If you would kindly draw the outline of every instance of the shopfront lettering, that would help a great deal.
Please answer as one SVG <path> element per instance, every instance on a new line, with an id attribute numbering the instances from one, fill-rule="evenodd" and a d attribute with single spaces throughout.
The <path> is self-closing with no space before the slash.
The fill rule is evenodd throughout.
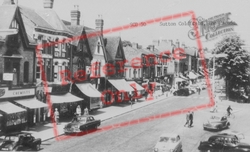
<path id="1" fill-rule="evenodd" d="M 33 89 L 26 89 L 12 90 L 8 90 L 8 88 L 4 88 L 0 90 L 5 93 L 1 95 L 3 96 L 0 96 L 0 98 L 10 98 L 17 97 L 28 96 L 35 95 L 35 91 L 34 87 Z"/>

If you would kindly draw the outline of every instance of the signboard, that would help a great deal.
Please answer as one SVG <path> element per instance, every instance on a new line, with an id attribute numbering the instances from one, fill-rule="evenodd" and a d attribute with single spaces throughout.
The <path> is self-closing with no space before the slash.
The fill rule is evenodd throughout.
<path id="1" fill-rule="evenodd" d="M 6 81 L 13 81 L 13 73 L 3 73 L 3 80 Z"/>
<path id="2" fill-rule="evenodd" d="M 175 72 L 175 65 L 174 61 L 170 61 L 169 63 L 168 61 L 167 73 L 166 71 L 167 75 L 173 75 Z"/>
<path id="3" fill-rule="evenodd" d="M 8 90 L 8 88 L 0 88 L 0 99 L 3 98 L 12 98 L 19 97 L 28 96 L 35 95 L 35 90 L 34 88 L 28 89 L 24 89 L 12 90 Z"/>

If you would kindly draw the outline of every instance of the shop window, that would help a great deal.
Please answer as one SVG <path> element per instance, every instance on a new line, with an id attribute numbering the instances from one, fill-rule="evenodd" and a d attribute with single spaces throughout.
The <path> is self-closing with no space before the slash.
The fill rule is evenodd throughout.
<path id="1" fill-rule="evenodd" d="M 24 76 L 24 83 L 28 83 L 29 81 L 29 62 L 25 61 L 27 62 L 24 62 L 24 74 L 23 72 Z"/>

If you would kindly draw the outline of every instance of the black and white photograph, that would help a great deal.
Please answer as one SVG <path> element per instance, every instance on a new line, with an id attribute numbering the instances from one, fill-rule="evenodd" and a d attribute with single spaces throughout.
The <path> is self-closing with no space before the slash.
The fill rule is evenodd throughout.
<path id="1" fill-rule="evenodd" d="M 0 151 L 79 152 L 250 152 L 250 38 L 249 17 L 250 1 L 244 0 L 137 0 L 0 0 Z"/>

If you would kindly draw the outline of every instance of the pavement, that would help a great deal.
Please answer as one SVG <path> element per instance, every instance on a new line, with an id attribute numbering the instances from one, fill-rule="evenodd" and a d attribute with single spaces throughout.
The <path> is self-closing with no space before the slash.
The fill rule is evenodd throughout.
<path id="1" fill-rule="evenodd" d="M 144 107 L 155 103 L 160 101 L 164 99 L 170 99 L 174 96 L 169 96 L 168 98 L 165 94 L 156 98 L 155 96 L 153 100 L 145 100 L 145 98 L 140 99 L 132 105 L 129 103 L 122 103 L 102 108 L 103 109 L 99 109 L 96 111 L 90 112 L 90 115 L 93 115 L 95 119 L 100 119 L 102 122 L 124 114 Z M 60 136 L 65 134 L 64 133 L 63 128 L 71 119 L 66 120 L 68 121 L 63 121 L 58 125 L 57 125 L 53 123 L 46 123 L 37 125 L 32 128 L 29 128 L 28 131 L 24 131 L 27 132 L 32 133 L 33 136 L 37 138 L 41 138 L 43 142 Z M 233 109 L 233 112 L 236 112 L 242 110 L 239 108 L 243 106 L 242 105 L 238 103 L 230 101 L 223 99 L 225 97 L 225 94 L 217 94 L 223 100 L 221 100 L 217 102 L 217 106 L 218 112 L 221 112 L 226 113 L 226 109 L 230 104 Z M 249 105 L 250 106 L 248 103 L 247 106 Z"/>
<path id="2" fill-rule="evenodd" d="M 164 99 L 167 99 L 166 94 L 156 97 L 152 100 L 145 100 L 145 98 L 139 99 L 138 101 L 131 105 L 130 103 L 121 103 L 102 108 L 103 109 L 99 109 L 96 111 L 90 112 L 90 115 L 93 115 L 95 119 L 100 119 L 102 122 L 106 120 L 111 119 L 118 116 L 144 107 L 155 103 Z M 59 122 L 61 123 L 57 125 L 53 123 L 48 123 L 40 124 L 28 129 L 29 130 L 24 132 L 27 132 L 32 133 L 33 136 L 37 138 L 41 138 L 43 142 L 51 139 L 53 139 L 62 135 L 64 135 L 63 127 L 72 119 L 68 119 L 70 120 Z M 167 97 L 170 98 L 172 97 Z"/>

